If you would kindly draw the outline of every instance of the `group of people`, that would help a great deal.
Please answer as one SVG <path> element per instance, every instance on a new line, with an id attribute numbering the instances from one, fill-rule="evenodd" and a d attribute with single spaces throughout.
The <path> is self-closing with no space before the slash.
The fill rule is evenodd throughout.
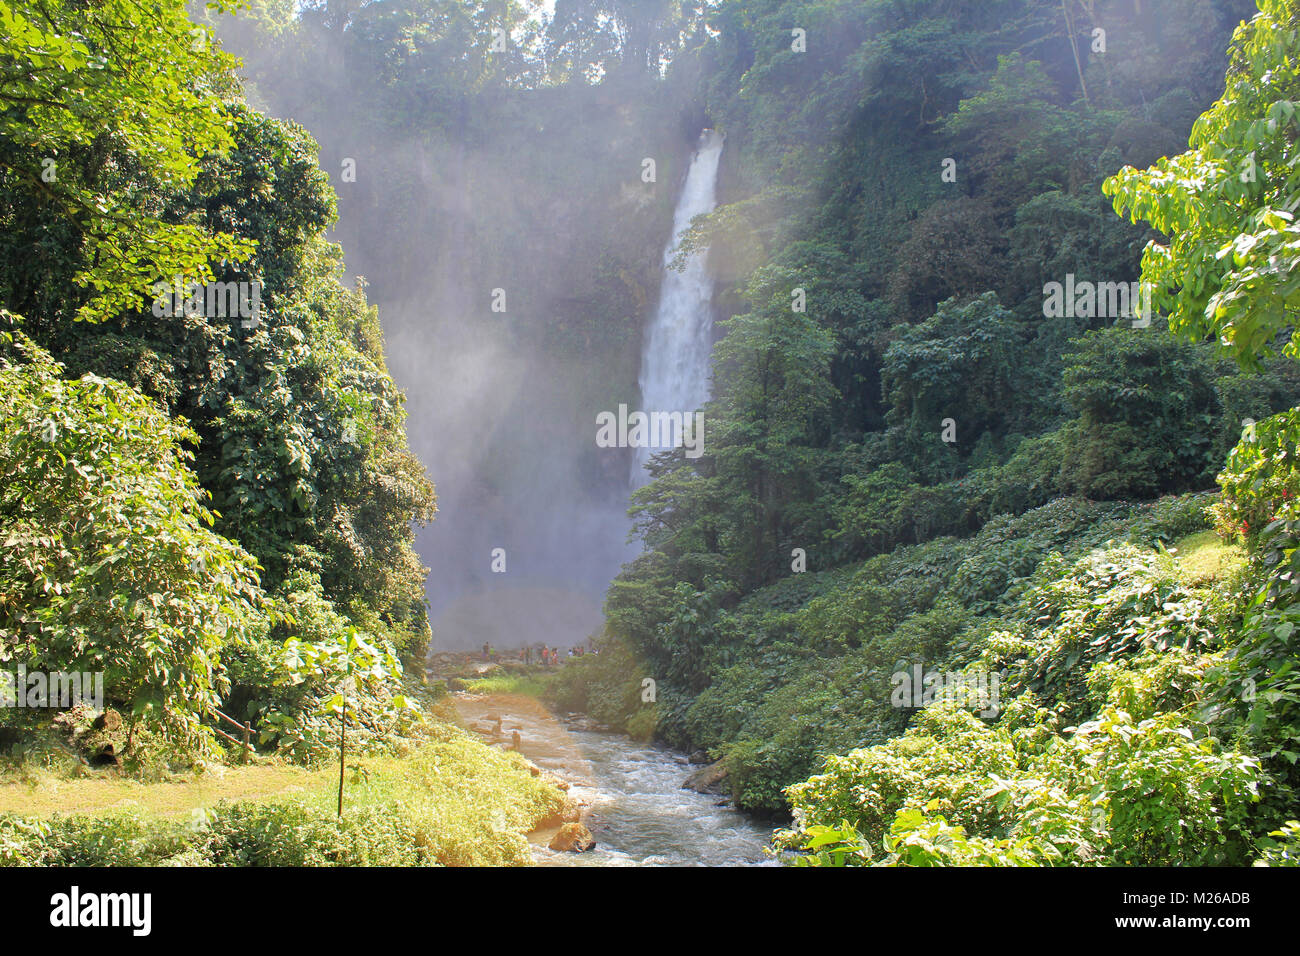
<path id="1" fill-rule="evenodd" d="M 543 645 L 539 650 L 530 645 L 523 648 L 520 653 L 520 659 L 527 664 L 537 662 L 546 667 L 554 666 L 559 663 L 561 656 L 560 649 Z M 569 648 L 566 655 L 570 658 L 584 656 L 587 652 L 582 646 L 574 648 Z M 589 653 L 595 653 L 594 649 Z"/>
<path id="2" fill-rule="evenodd" d="M 539 652 L 533 645 L 527 645 L 519 651 L 519 659 L 525 663 L 530 665 L 537 662 L 544 666 L 554 666 L 559 663 L 561 655 L 559 649 L 554 647 L 542 646 Z M 482 657 L 484 661 L 495 661 L 497 657 L 497 651 L 489 642 L 485 642 L 482 647 Z M 571 658 L 583 656 L 588 653 L 598 653 L 594 648 L 588 652 L 582 645 L 575 647 L 570 647 L 567 652 L 567 656 Z"/>

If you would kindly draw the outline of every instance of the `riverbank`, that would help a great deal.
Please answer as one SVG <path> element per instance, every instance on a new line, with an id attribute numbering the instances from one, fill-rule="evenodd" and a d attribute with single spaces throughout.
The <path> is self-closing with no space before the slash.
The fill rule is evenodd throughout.
<path id="1" fill-rule="evenodd" d="M 758 865 L 773 862 L 766 852 L 772 829 L 734 809 L 727 800 L 683 787 L 696 768 L 682 755 L 651 743 L 635 741 L 625 735 L 604 731 L 581 717 L 555 714 L 533 696 L 507 692 L 477 692 L 482 686 L 506 686 L 506 682 L 481 683 L 470 680 L 471 690 L 455 691 L 450 697 L 463 726 L 499 750 L 517 750 L 548 779 L 556 780 L 568 795 L 564 820 L 551 819 L 528 836 L 536 864 L 547 866 L 639 866 Z M 549 847 L 563 822 L 580 822 L 590 833 L 596 844 L 586 852 L 556 851 Z"/>
<path id="2" fill-rule="evenodd" d="M 556 786 L 566 794 L 565 804 L 558 812 L 542 821 L 527 835 L 535 860 L 542 863 L 563 860 L 565 851 L 550 849 L 566 824 L 579 824 L 589 830 L 591 808 L 599 796 L 593 769 L 565 726 L 537 699 L 526 695 L 503 693 L 476 693 L 463 691 L 452 694 L 452 700 L 464 728 L 478 735 L 485 743 L 498 749 L 518 752 L 532 765 L 543 780 Z"/>
<path id="3" fill-rule="evenodd" d="M 136 865 L 273 865 L 277 866 L 380 865 L 527 865 L 533 861 L 526 834 L 562 810 L 564 793 L 532 772 L 522 757 L 501 752 L 446 721 L 433 716 L 421 740 L 386 753 L 348 757 L 342 817 L 336 815 L 338 765 L 330 762 L 308 769 L 271 757 L 258 757 L 250 766 L 217 764 L 168 774 L 164 780 L 142 781 L 115 769 L 93 770 L 80 764 L 47 766 L 33 759 L 7 760 L 0 769 L 0 864 L 53 866 Z"/>

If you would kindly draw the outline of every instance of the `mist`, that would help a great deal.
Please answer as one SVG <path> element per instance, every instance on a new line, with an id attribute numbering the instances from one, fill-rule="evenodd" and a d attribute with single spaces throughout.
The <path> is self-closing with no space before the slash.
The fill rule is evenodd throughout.
<path id="1" fill-rule="evenodd" d="M 348 281 L 363 276 L 383 326 L 389 370 L 405 393 L 411 451 L 423 462 L 438 491 L 438 518 L 417 532 L 416 547 L 429 572 L 426 587 L 435 650 L 582 643 L 601 627 L 603 598 L 610 581 L 641 547 L 629 541 L 628 494 L 636 471 L 636 449 L 596 447 L 597 413 L 638 404 L 644 325 L 658 302 L 663 247 L 672 235 L 672 213 L 700 127 L 652 92 L 652 77 L 576 89 L 517 89 L 496 94 L 486 121 L 471 98 L 459 96 L 437 103 L 447 119 L 418 130 L 386 121 L 384 93 L 351 89 L 349 32 L 319 29 L 311 33 L 311 70 L 322 83 L 304 83 L 304 65 L 242 23 L 222 21 L 224 43 L 245 59 L 248 97 L 259 110 L 301 123 L 320 144 L 320 162 L 339 197 L 339 220 L 329 236 L 345 249 Z M 645 157 L 656 161 L 655 182 L 641 181 Z"/>

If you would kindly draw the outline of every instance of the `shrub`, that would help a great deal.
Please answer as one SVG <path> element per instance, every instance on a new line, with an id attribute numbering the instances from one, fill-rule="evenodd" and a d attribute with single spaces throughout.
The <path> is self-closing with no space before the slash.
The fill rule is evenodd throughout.
<path id="1" fill-rule="evenodd" d="M 424 862 L 404 806 L 348 808 L 340 818 L 329 811 L 292 804 L 222 803 L 209 815 L 204 829 L 203 852 L 216 866 L 346 866 L 369 865 L 406 866 Z"/>
<path id="2" fill-rule="evenodd" d="M 0 828 L 0 833 L 24 831 L 29 835 L 25 852 L 26 860 L 10 859 L 10 864 L 50 866 L 152 866 L 184 850 L 188 835 L 186 828 L 178 824 L 153 819 L 141 813 L 128 811 L 95 816 L 79 814 L 57 815 L 46 821 L 8 819 Z"/>
<path id="3" fill-rule="evenodd" d="M 796 825 L 778 836 L 786 848 L 817 851 L 813 843 L 831 828 L 836 846 L 885 845 L 892 865 L 1018 865 L 1038 863 L 1146 865 L 1242 863 L 1250 849 L 1242 835 L 1260 778 L 1257 762 L 1243 753 L 1221 749 L 1213 739 L 1199 738 L 1174 714 L 1138 722 L 1110 706 L 1066 737 L 1036 726 L 988 725 L 949 705 L 935 705 L 905 735 L 878 746 L 827 759 L 824 772 L 788 789 Z M 839 856 L 847 863 L 864 862 L 864 853 L 845 852 Z M 1024 747 L 1026 735 L 1039 741 Z"/>

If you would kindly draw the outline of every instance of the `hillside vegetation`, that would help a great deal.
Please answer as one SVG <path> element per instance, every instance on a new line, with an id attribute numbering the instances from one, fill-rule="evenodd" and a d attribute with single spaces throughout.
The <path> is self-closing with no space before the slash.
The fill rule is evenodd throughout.
<path id="1" fill-rule="evenodd" d="M 738 805 L 794 819 L 781 841 L 806 863 L 1211 864 L 1294 859 L 1297 764 L 1293 550 L 1296 375 L 1294 245 L 1297 27 L 1296 3 L 927 3 L 868 3 L 723 3 L 725 31 L 693 54 L 706 107 L 729 136 L 734 195 L 695 230 L 736 274 L 719 299 L 731 316 L 715 352 L 708 455 L 662 454 L 633 507 L 647 550 L 611 586 L 602 654 L 569 666 L 550 690 L 556 703 L 719 761 Z M 1065 287 L 1142 281 L 1153 308 L 1119 313 L 1080 293 L 1069 309 L 1051 305 Z M 919 701 L 898 695 L 911 674 L 949 688 Z M 790 50 L 788 25 L 807 24 L 809 60 Z"/>

